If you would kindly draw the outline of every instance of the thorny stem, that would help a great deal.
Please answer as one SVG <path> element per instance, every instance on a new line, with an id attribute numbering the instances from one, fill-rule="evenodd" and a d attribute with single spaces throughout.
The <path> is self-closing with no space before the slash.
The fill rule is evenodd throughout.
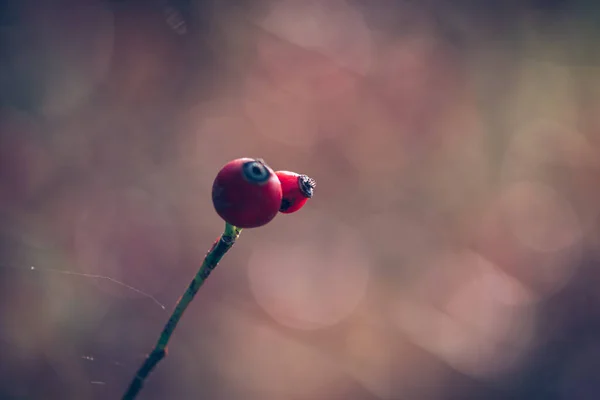
<path id="1" fill-rule="evenodd" d="M 200 268 L 183 295 L 180 299 L 166 324 L 154 348 L 135 375 L 121 400 L 134 400 L 142 388 L 145 381 L 149 375 L 156 366 L 167 354 L 167 345 L 180 319 L 201 286 L 225 254 L 233 245 L 236 241 L 241 233 L 242 229 L 226 223 L 225 229 L 222 235 L 213 245 L 211 249 L 207 254 Z"/>

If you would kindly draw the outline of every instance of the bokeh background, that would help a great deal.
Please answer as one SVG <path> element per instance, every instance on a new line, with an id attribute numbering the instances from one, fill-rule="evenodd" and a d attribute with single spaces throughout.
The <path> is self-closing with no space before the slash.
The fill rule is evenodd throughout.
<path id="1" fill-rule="evenodd" d="M 600 6 L 591 1 L 279 0 L 270 1 L 96 0 L 2 1 L 0 35 L 0 400 L 119 399 L 223 225 L 211 206 L 210 189 L 217 170 L 230 159 L 246 156 L 264 158 L 273 168 L 299 171 L 317 179 L 316 197 L 298 214 L 280 216 L 264 228 L 247 230 L 200 291 L 172 339 L 168 355 L 149 380 L 139 399 L 282 400 L 496 400 L 591 400 L 600 398 L 600 52 Z"/>

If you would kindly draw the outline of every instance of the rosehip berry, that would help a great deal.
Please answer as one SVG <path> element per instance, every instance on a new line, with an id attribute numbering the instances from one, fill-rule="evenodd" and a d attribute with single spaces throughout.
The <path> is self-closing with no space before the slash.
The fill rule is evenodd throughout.
<path id="1" fill-rule="evenodd" d="M 260 159 L 240 158 L 227 163 L 219 172 L 214 181 L 212 191 L 212 198 L 214 207 L 219 216 L 232 225 L 241 228 L 254 228 L 267 224 L 277 215 L 282 201 L 282 189 L 278 178 L 271 168 Z"/>
<path id="2" fill-rule="evenodd" d="M 288 171 L 277 171 L 276 174 L 281 184 L 283 195 L 279 211 L 283 213 L 292 213 L 297 211 L 304 206 L 308 199 L 313 196 L 314 189 L 316 186 L 316 181 L 308 176 Z"/>

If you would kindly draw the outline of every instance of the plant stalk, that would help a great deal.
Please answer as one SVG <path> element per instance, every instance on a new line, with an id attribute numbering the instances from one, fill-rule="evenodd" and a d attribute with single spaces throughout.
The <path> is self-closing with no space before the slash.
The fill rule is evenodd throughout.
<path id="1" fill-rule="evenodd" d="M 211 249 L 207 254 L 201 266 L 181 298 L 180 298 L 164 328 L 154 348 L 141 366 L 132 380 L 122 400 L 131 400 L 135 399 L 142 388 L 145 381 L 149 375 L 160 361 L 167 355 L 167 345 L 173 333 L 183 314 L 204 282 L 225 254 L 235 243 L 241 233 L 242 229 L 226 223 L 225 229 L 223 233 L 220 237 L 213 245 Z"/>

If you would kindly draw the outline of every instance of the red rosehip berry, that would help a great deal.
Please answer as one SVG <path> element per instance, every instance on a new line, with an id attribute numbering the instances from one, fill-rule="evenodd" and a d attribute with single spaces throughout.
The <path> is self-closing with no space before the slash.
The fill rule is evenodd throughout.
<path id="1" fill-rule="evenodd" d="M 219 172 L 214 181 L 212 189 L 212 198 L 214 207 L 219 216 L 232 225 L 241 228 L 254 228 L 267 224 L 277 215 L 282 201 L 282 189 L 278 178 L 271 168 L 260 159 L 240 158 L 227 163 Z"/>
<path id="2" fill-rule="evenodd" d="M 304 206 L 308 199 L 312 197 L 316 186 L 316 181 L 308 176 L 288 171 L 277 171 L 276 174 L 281 184 L 283 195 L 279 211 L 283 213 L 292 213 L 297 211 Z"/>

